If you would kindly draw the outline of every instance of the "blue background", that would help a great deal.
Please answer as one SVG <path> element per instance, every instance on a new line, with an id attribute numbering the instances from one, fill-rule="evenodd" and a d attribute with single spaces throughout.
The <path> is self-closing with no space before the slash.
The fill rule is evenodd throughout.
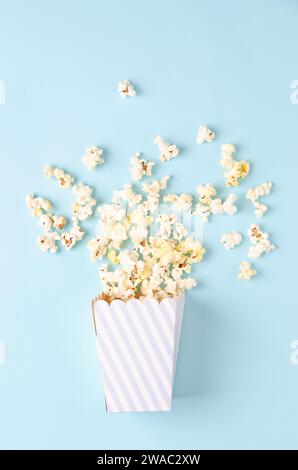
<path id="1" fill-rule="evenodd" d="M 297 140 L 298 106 L 290 102 L 290 83 L 297 78 L 298 4 L 296 0 L 204 1 L 196 0 L 107 1 L 77 0 L 25 1 L 1 1 L 0 38 L 0 79 L 6 83 L 6 104 L 0 106 L 1 207 L 1 293 L 0 338 L 6 345 L 6 364 L 0 367 L 0 448 L 38 448 L 159 449 L 298 448 L 298 367 L 290 363 L 290 342 L 298 338 L 297 295 Z M 86 244 L 82 243 L 72 251 L 53 256 L 41 253 L 34 241 L 40 230 L 25 210 L 24 195 L 32 190 L 54 201 L 58 211 L 69 213 L 71 195 L 43 177 L 43 166 L 48 162 L 66 168 L 81 180 L 94 186 L 99 202 L 109 201 L 113 190 L 129 181 L 128 160 L 135 151 L 144 152 L 145 158 L 157 157 L 157 148 L 151 143 L 156 134 L 174 142 L 183 149 L 179 158 L 160 166 L 155 175 L 172 174 L 171 190 L 193 192 L 197 183 L 213 182 L 226 195 L 219 165 L 220 143 L 233 142 L 238 148 L 237 156 L 252 162 L 252 172 L 237 191 L 240 209 L 236 217 L 215 217 L 205 229 L 206 260 L 196 270 L 201 285 L 188 295 L 178 364 L 173 410 L 169 413 L 109 415 L 104 412 L 103 392 L 90 313 L 90 300 L 100 290 L 96 265 L 90 262 Z M 246 189 L 265 180 L 273 180 L 275 190 L 267 199 L 270 209 L 261 223 L 279 249 L 254 263 L 260 274 L 250 283 L 237 281 L 238 264 L 247 257 L 248 241 L 231 252 L 226 252 L 219 244 L 220 234 L 231 229 L 243 231 L 255 220 L 252 208 L 244 197 Z M 95 144 L 103 146 L 107 163 L 90 173 L 80 161 L 86 147 Z M 195 140 L 198 125 L 204 123 L 215 129 L 217 136 L 215 143 L 198 146 Z M 126 77 L 137 85 L 138 97 L 122 100 L 117 93 L 117 83 Z M 94 218 L 85 224 L 92 238 L 96 222 Z"/>

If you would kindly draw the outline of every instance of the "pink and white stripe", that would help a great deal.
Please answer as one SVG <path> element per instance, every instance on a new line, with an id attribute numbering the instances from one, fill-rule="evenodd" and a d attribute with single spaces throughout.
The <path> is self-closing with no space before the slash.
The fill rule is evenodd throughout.
<path id="1" fill-rule="evenodd" d="M 171 409 L 173 386 L 183 316 L 184 300 L 184 295 L 176 299 L 168 298 L 158 302 L 154 299 L 142 301 L 135 299 L 126 303 L 117 299 L 110 304 L 97 298 L 92 303 L 98 355 L 103 373 L 106 408 L 108 412 L 126 412 L 167 411 Z"/>

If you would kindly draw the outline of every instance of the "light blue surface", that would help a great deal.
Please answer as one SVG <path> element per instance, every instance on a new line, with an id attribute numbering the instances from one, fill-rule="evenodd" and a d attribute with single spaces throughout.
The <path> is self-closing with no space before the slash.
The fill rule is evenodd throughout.
<path id="1" fill-rule="evenodd" d="M 5 83 L 6 103 L 0 106 L 1 209 L 1 284 L 0 339 L 6 346 L 6 364 L 0 367 L 0 448 L 38 448 L 159 449 L 298 448 L 298 367 L 290 363 L 290 342 L 298 338 L 297 279 L 297 212 L 298 106 L 290 102 L 290 83 L 297 78 L 298 4 L 296 0 L 204 1 L 198 0 L 104 1 L 80 0 L 22 1 L 1 1 L 0 36 L 0 79 Z M 71 197 L 41 175 L 46 162 L 60 165 L 96 187 L 96 195 L 100 201 L 109 201 L 112 190 L 129 181 L 128 162 L 133 152 L 142 151 L 147 158 L 158 156 L 152 140 L 158 134 L 182 147 L 181 157 L 159 168 L 158 174 L 173 174 L 172 190 L 192 192 L 198 183 L 212 182 L 225 191 L 219 165 L 219 145 L 231 141 L 239 148 L 237 156 L 252 161 L 252 173 L 236 192 L 242 197 L 238 216 L 216 218 L 206 227 L 205 238 L 208 255 L 197 271 L 201 286 L 188 295 L 176 381 L 175 399 L 172 413 L 109 415 L 104 412 L 103 394 L 90 313 L 90 300 L 99 290 L 96 266 L 91 263 L 84 243 L 72 251 L 54 256 L 41 253 L 34 242 L 39 230 L 35 220 L 29 217 L 24 202 L 24 195 L 31 190 L 48 197 L 67 212 Z M 249 284 L 236 280 L 239 262 L 245 259 L 248 241 L 230 253 L 223 250 L 218 241 L 224 231 L 235 229 L 245 232 L 248 225 L 255 221 L 251 207 L 243 197 L 247 188 L 268 179 L 274 181 L 274 190 L 267 200 L 270 208 L 262 223 L 279 249 L 254 263 L 261 274 Z M 104 148 L 107 162 L 92 174 L 79 161 L 86 147 L 95 143 Z M 204 122 L 216 130 L 217 138 L 211 145 L 198 146 L 195 142 L 197 126 Z M 137 85 L 139 94 L 135 99 L 122 100 L 117 93 L 117 82 L 128 77 Z M 91 235 L 96 222 L 94 218 L 88 225 Z"/>

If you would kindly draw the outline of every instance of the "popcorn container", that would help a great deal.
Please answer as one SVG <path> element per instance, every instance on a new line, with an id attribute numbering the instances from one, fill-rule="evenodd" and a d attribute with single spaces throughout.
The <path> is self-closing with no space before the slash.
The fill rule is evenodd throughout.
<path id="1" fill-rule="evenodd" d="M 184 304 L 184 294 L 176 299 L 170 298 L 163 299 L 160 303 L 154 299 L 139 300 L 135 299 L 125 302 L 121 300 L 115 300 L 110 303 L 97 297 L 92 302 L 93 317 L 96 336 L 96 344 L 101 368 L 103 373 L 106 412 L 134 412 L 157 411 L 171 411 L 173 387 L 183 314 Z"/>

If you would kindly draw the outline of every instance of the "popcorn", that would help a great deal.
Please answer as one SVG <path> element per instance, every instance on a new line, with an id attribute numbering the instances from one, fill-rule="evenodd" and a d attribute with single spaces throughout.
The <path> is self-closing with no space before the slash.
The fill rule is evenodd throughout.
<path id="1" fill-rule="evenodd" d="M 136 92 L 132 84 L 129 80 L 124 80 L 118 84 L 118 90 L 120 94 L 122 97 L 126 97 L 128 96 L 132 97 L 136 95 Z"/>
<path id="2" fill-rule="evenodd" d="M 248 230 L 247 234 L 252 244 L 252 245 L 249 249 L 248 253 L 248 257 L 255 259 L 259 257 L 264 253 L 270 253 L 276 247 L 270 242 L 268 233 L 264 232 L 260 229 L 259 225 L 255 224 L 251 224 Z"/>
<path id="3" fill-rule="evenodd" d="M 155 164 L 155 162 L 151 161 L 147 161 L 143 159 L 140 158 L 141 154 L 140 153 L 136 153 L 131 159 L 131 166 L 130 170 L 132 175 L 133 180 L 137 181 L 141 180 L 143 176 L 151 176 L 152 174 L 152 169 Z"/>
<path id="4" fill-rule="evenodd" d="M 163 201 L 165 202 L 172 203 L 177 211 L 181 211 L 190 209 L 192 205 L 192 199 L 193 199 L 191 195 L 184 193 L 180 195 L 171 194 L 164 196 Z"/>
<path id="5" fill-rule="evenodd" d="M 251 263 L 244 261 L 245 262 L 241 262 L 240 267 L 239 265 L 240 272 L 238 276 L 239 279 L 242 280 L 249 280 L 258 273 L 257 272 L 257 271 L 253 269 L 252 268 Z"/>
<path id="6" fill-rule="evenodd" d="M 88 147 L 85 154 L 82 158 L 82 161 L 85 166 L 89 169 L 95 169 L 97 165 L 104 163 L 104 158 L 102 157 L 103 151 L 103 150 L 95 146 L 91 146 L 93 147 Z"/>
<path id="7" fill-rule="evenodd" d="M 217 193 L 216 194 L 216 190 L 211 184 L 208 184 L 204 185 L 199 185 L 196 187 L 196 191 L 197 191 L 200 197 L 199 201 L 203 204 L 210 205 L 212 199 Z"/>
<path id="8" fill-rule="evenodd" d="M 272 186 L 272 183 L 270 182 L 265 182 L 260 185 L 254 188 L 251 188 L 247 191 L 246 196 L 247 199 L 253 202 L 258 200 L 259 198 L 264 196 L 270 194 Z"/>
<path id="9" fill-rule="evenodd" d="M 109 252 L 107 256 L 117 263 L 119 262 L 119 266 L 113 271 L 109 271 L 107 265 L 101 266 L 99 272 L 104 291 L 103 292 L 104 297 L 110 301 L 117 298 L 126 301 L 134 297 L 147 298 L 152 296 L 158 300 L 171 296 L 176 297 L 182 293 L 185 289 L 190 289 L 196 285 L 196 281 L 190 277 L 183 278 L 184 273 L 189 273 L 192 264 L 201 261 L 205 251 L 201 244 L 190 237 L 183 240 L 163 239 L 159 237 L 149 237 L 149 239 L 143 240 L 141 244 L 135 245 L 133 249 L 121 251 L 118 256 L 116 252 Z M 175 217 L 168 214 L 164 214 L 158 217 L 162 222 L 171 224 L 175 221 Z"/>
<path id="10" fill-rule="evenodd" d="M 75 237 L 76 241 L 81 241 L 83 238 L 85 234 L 85 231 L 78 225 L 80 224 L 75 224 L 71 229 L 70 234 Z"/>
<path id="11" fill-rule="evenodd" d="M 67 221 L 65 217 L 61 215 L 55 216 L 57 215 L 53 215 L 52 218 L 52 223 L 54 228 L 61 230 L 64 228 L 67 223 Z"/>
<path id="12" fill-rule="evenodd" d="M 227 170 L 231 170 L 232 169 L 234 164 L 234 160 L 232 156 L 235 152 L 236 150 L 234 145 L 232 144 L 223 144 L 221 147 L 221 157 L 220 163 L 223 168 Z"/>
<path id="13" fill-rule="evenodd" d="M 31 216 L 34 217 L 39 217 L 43 214 L 45 213 L 49 213 L 52 207 L 52 205 L 50 201 L 41 197 L 34 197 L 34 193 L 28 193 L 25 198 L 27 207 L 31 210 Z"/>
<path id="14" fill-rule="evenodd" d="M 113 203 L 119 204 L 121 200 L 125 201 L 128 203 L 129 207 L 135 206 L 136 204 L 140 203 L 142 199 L 141 195 L 134 192 L 131 184 L 126 184 L 122 190 L 118 191 L 114 191 L 113 196 L 113 200 L 112 198 Z"/>
<path id="15" fill-rule="evenodd" d="M 237 211 L 237 207 L 234 203 L 238 197 L 234 194 L 230 193 L 224 202 L 219 198 L 213 198 L 217 195 L 216 190 L 210 183 L 205 185 L 199 185 L 196 189 L 199 195 L 199 203 L 196 204 L 195 209 L 192 213 L 193 215 L 197 215 L 201 217 L 203 222 L 208 222 L 210 214 L 216 215 L 223 214 L 234 215 Z"/>
<path id="16" fill-rule="evenodd" d="M 199 144 L 201 144 L 205 142 L 212 142 L 215 138 L 215 133 L 207 127 L 205 126 L 200 126 L 198 130 L 198 133 L 196 141 Z"/>
<path id="17" fill-rule="evenodd" d="M 69 232 L 66 232 L 62 233 L 60 238 L 61 240 L 62 245 L 68 250 L 72 248 L 76 243 L 77 239 L 76 239 L 75 235 Z"/>
<path id="18" fill-rule="evenodd" d="M 257 201 L 254 201 L 253 204 L 255 208 L 254 213 L 258 219 L 259 218 L 260 218 L 267 212 L 268 208 L 266 205 L 261 203 Z"/>
<path id="19" fill-rule="evenodd" d="M 168 161 L 178 156 L 179 152 L 179 150 L 176 145 L 167 143 L 168 142 L 164 142 L 160 136 L 157 136 L 154 140 L 153 142 L 159 146 L 160 153 L 160 157 L 159 157 L 161 161 Z"/>
<path id="20" fill-rule="evenodd" d="M 73 216 L 72 219 L 75 222 L 79 220 L 79 221 L 83 221 L 88 219 L 93 213 L 93 207 L 96 203 L 96 201 L 95 200 L 91 198 L 89 203 L 84 205 L 81 205 L 81 204 L 77 202 L 72 204 L 71 207 Z"/>
<path id="21" fill-rule="evenodd" d="M 268 208 L 266 205 L 259 202 L 258 201 L 259 198 L 264 196 L 270 194 L 272 186 L 272 182 L 265 182 L 260 185 L 254 188 L 250 188 L 247 192 L 246 194 L 246 198 L 251 201 L 255 208 L 255 212 L 254 210 L 255 215 L 259 218 L 263 216 L 267 210 Z"/>
<path id="22" fill-rule="evenodd" d="M 234 232 L 230 232 L 223 234 L 220 241 L 224 248 L 227 250 L 233 249 L 233 248 L 241 243 L 243 239 L 242 235 L 240 232 L 232 231 Z"/>
<path id="23" fill-rule="evenodd" d="M 57 251 L 57 246 L 56 241 L 60 239 L 60 237 L 57 232 L 48 231 L 41 235 L 37 238 L 37 243 L 41 249 L 41 250 L 45 252 L 48 251 L 53 254 Z"/>
<path id="24" fill-rule="evenodd" d="M 72 187 L 74 180 L 74 179 L 71 175 L 67 173 L 62 169 L 57 167 L 53 167 L 47 164 L 44 170 L 45 176 L 48 178 L 55 178 L 60 186 L 60 187 L 68 189 Z"/>
<path id="25" fill-rule="evenodd" d="M 161 180 L 156 180 L 149 184 L 144 182 L 143 187 L 143 191 L 148 194 L 146 202 L 149 212 L 153 213 L 157 210 L 160 198 L 160 192 L 167 188 L 168 180 L 169 180 L 169 176 L 165 176 L 160 179 Z"/>
<path id="26" fill-rule="evenodd" d="M 223 175 L 226 179 L 226 186 L 228 187 L 232 186 L 237 187 L 239 183 L 238 184 L 238 180 L 244 178 L 249 174 L 250 166 L 248 162 L 243 160 L 237 161 L 232 157 L 235 152 L 235 148 L 233 144 L 223 144 L 221 147 L 221 158 L 220 163 L 222 167 L 226 170 Z"/>
<path id="27" fill-rule="evenodd" d="M 237 200 L 237 196 L 234 194 L 232 193 L 231 192 L 223 203 L 223 212 L 229 215 L 234 215 L 237 211 L 237 206 L 233 203 Z"/>
<path id="28" fill-rule="evenodd" d="M 51 215 L 49 214 L 43 214 L 39 217 L 39 221 L 38 224 L 43 228 L 45 232 L 49 232 L 53 225 L 53 219 Z"/>
<path id="29" fill-rule="evenodd" d="M 103 256 L 106 255 L 107 251 L 107 240 L 103 238 L 96 238 L 98 239 L 93 239 L 88 242 L 87 247 L 90 251 L 90 256 L 92 261 L 94 261 L 97 259 L 101 260 Z"/>
<path id="30" fill-rule="evenodd" d="M 76 202 L 81 205 L 88 205 L 90 202 L 91 196 L 93 192 L 93 189 L 89 186 L 82 183 L 77 183 L 79 184 L 74 185 L 72 189 L 74 194 L 76 198 Z"/>

